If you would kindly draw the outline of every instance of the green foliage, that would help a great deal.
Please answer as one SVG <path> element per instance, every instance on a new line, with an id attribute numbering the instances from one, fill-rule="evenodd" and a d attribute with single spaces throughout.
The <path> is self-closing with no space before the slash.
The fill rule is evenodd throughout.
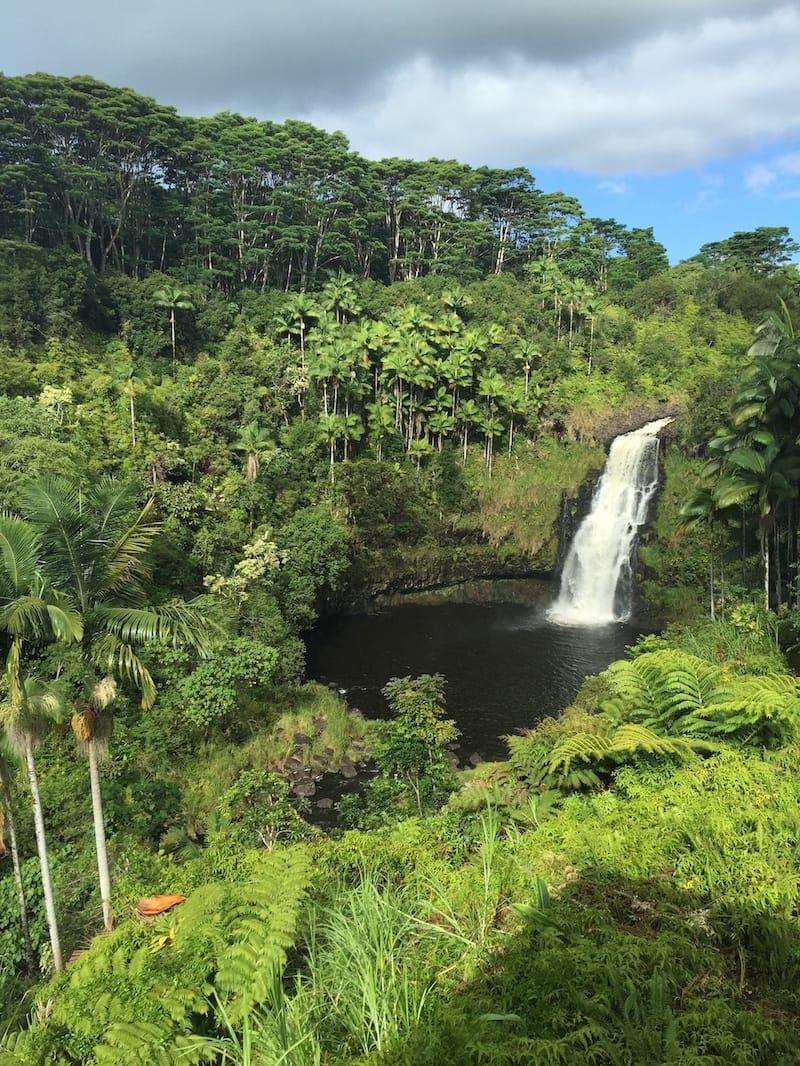
<path id="1" fill-rule="evenodd" d="M 169 706 L 195 728 L 206 731 L 213 726 L 227 726 L 234 724 L 243 692 L 260 693 L 262 698 L 269 689 L 274 676 L 278 660 L 278 650 L 249 637 L 238 637 L 230 640 L 220 647 L 211 657 L 195 666 L 191 672 L 179 678 L 170 691 L 167 700 Z"/>
<path id="2" fill-rule="evenodd" d="M 282 1062 L 464 1063 L 792 1062 L 797 979 L 797 692 L 765 613 L 748 606 L 761 552 L 772 551 L 772 603 L 785 596 L 794 569 L 797 275 L 781 265 L 794 243 L 783 227 L 733 235 L 672 271 L 651 231 L 586 217 L 575 198 L 539 190 L 526 169 L 500 170 L 445 161 L 361 160 L 337 133 L 228 115 L 195 119 L 89 78 L 0 78 L 8 157 L 0 206 L 0 434 L 4 457 L 0 502 L 14 504 L 25 477 L 46 475 L 80 490 L 51 494 L 70 534 L 53 554 L 50 584 L 80 603 L 84 653 L 52 647 L 41 609 L 26 646 L 43 676 L 56 672 L 76 696 L 111 668 L 159 700 L 144 717 L 123 692 L 103 788 L 120 931 L 93 944 L 61 977 L 22 1000 L 22 949 L 10 876 L 0 876 L 0 997 L 6 1026 L 33 1009 L 26 1030 L 5 1037 L 2 1052 L 18 1063 Z M 715 507 L 675 535 L 678 509 L 700 463 L 669 448 L 659 516 L 640 554 L 649 600 L 674 618 L 713 609 L 716 619 L 639 643 L 632 660 L 585 684 L 572 710 L 509 742 L 512 760 L 460 778 L 448 766 L 441 678 L 396 679 L 388 686 L 396 717 L 377 728 L 349 716 L 335 694 L 295 688 L 304 655 L 298 633 L 359 590 L 554 565 L 563 502 L 603 463 L 601 447 L 624 410 L 683 407 L 675 439 L 694 452 L 712 438 L 733 395 L 731 445 L 714 444 L 724 487 L 707 486 Z M 85 944 L 98 923 L 82 766 L 65 736 L 52 735 L 40 750 L 42 797 L 53 841 L 52 867 L 65 945 Z M 350 801 L 350 821 L 375 829 L 312 842 L 313 862 L 279 840 L 305 832 L 275 766 L 369 756 L 372 744 L 382 772 L 363 798 Z M 231 626 L 216 654 L 204 660 L 144 639 L 190 637 L 191 615 L 171 604 L 195 595 L 206 581 Z M 47 970 L 49 953 L 26 794 L 21 790 L 20 838 L 35 950 Z M 166 888 L 191 893 L 186 903 L 145 928 L 124 918 L 137 896 Z M 736 383 L 751 327 L 783 299 L 785 315 L 760 327 L 746 382 Z M 88 483 L 117 473 L 121 510 Z M 794 655 L 796 618 L 782 611 L 780 645 Z M 37 583 L 43 612 L 70 612 Z M 100 510 L 104 533 L 87 533 L 79 519 Z M 723 505 L 754 502 L 752 518 Z M 159 519 L 140 509 L 152 492 Z M 151 527 L 164 532 L 145 558 Z"/>
<path id="3" fill-rule="evenodd" d="M 224 792 L 220 800 L 221 830 L 226 835 L 233 831 L 237 833 L 243 847 L 263 846 L 270 850 L 280 841 L 295 841 L 305 836 L 306 826 L 298 813 L 297 804 L 291 801 L 288 784 L 277 774 L 258 770 L 244 771 L 233 785 Z"/>
<path id="4" fill-rule="evenodd" d="M 384 1048 L 418 1025 L 434 975 L 419 973 L 420 922 L 414 913 L 418 906 L 407 891 L 378 883 L 375 877 L 364 875 L 358 883 L 337 886 L 328 905 L 314 912 L 307 935 L 309 983 L 315 1002 L 317 1040 L 335 1049 L 344 1060 Z"/>
<path id="5" fill-rule="evenodd" d="M 211 882 L 193 892 L 180 908 L 159 918 L 152 929 L 128 925 L 110 937 L 98 940 L 61 981 L 43 1018 L 15 1042 L 20 1061 L 32 1064 L 39 1055 L 59 1054 L 88 1063 L 142 1064 L 146 1062 L 173 1062 L 178 1054 L 188 1062 L 208 1061 L 206 1039 L 225 1032 L 226 1021 L 237 1026 L 256 1007 L 269 1002 L 296 935 L 299 910 L 310 880 L 307 856 L 297 849 L 263 853 L 251 880 L 241 883 Z"/>

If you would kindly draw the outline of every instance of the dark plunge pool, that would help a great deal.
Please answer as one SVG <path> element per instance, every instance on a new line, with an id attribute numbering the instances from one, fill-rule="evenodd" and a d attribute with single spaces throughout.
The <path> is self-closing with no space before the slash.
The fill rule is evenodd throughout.
<path id="1" fill-rule="evenodd" d="M 388 708 L 380 690 L 391 677 L 440 672 L 447 678 L 447 712 L 462 732 L 462 748 L 466 754 L 476 751 L 486 758 L 504 757 L 507 752 L 501 736 L 528 727 L 572 701 L 585 677 L 601 671 L 648 627 L 644 619 L 590 628 L 555 625 L 544 615 L 556 592 L 550 581 L 480 582 L 441 593 L 407 597 L 373 613 L 343 616 L 322 624 L 308 640 L 308 676 L 342 689 L 350 705 L 370 716 L 383 716 Z"/>

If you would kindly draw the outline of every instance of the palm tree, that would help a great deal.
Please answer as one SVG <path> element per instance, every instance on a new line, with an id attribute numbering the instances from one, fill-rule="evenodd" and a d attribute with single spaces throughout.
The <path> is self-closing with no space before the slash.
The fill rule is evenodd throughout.
<path id="1" fill-rule="evenodd" d="M 167 285 L 155 292 L 153 296 L 154 303 L 169 310 L 170 316 L 169 320 L 170 324 L 172 355 L 173 378 L 176 372 L 176 310 L 194 310 L 194 306 L 187 291 L 175 286 Z"/>
<path id="2" fill-rule="evenodd" d="M 796 496 L 797 486 L 800 481 L 800 449 L 792 443 L 781 447 L 769 430 L 751 432 L 746 441 L 738 444 L 725 454 L 720 478 L 713 487 L 713 495 L 717 508 L 722 509 L 753 499 L 757 502 L 759 518 L 759 540 L 763 565 L 765 601 L 768 610 L 770 605 L 771 568 L 770 553 L 770 536 L 781 503 Z"/>
<path id="3" fill-rule="evenodd" d="M 254 482 L 258 476 L 260 458 L 271 444 L 269 433 L 254 420 L 240 429 L 239 436 L 232 449 L 239 451 L 246 453 L 246 477 L 249 482 Z"/>
<path id="4" fill-rule="evenodd" d="M 305 370 L 306 335 L 309 327 L 309 320 L 319 317 L 319 311 L 313 299 L 304 290 L 287 296 L 283 311 L 277 322 L 279 331 L 290 336 L 296 335 L 299 340 L 301 359 L 301 368 Z"/>
<path id="5" fill-rule="evenodd" d="M 114 368 L 113 383 L 128 397 L 129 407 L 129 414 L 131 429 L 131 446 L 134 450 L 137 442 L 136 433 L 135 401 L 137 393 L 143 386 L 144 382 L 137 374 L 135 367 L 131 364 L 123 364 Z"/>
<path id="6" fill-rule="evenodd" d="M 42 646 L 54 640 L 77 641 L 83 636 L 81 622 L 68 597 L 48 586 L 39 569 L 40 542 L 33 528 L 21 519 L 6 515 L 0 515 L 0 631 L 7 640 L 5 671 L 6 698 L 0 709 L 0 720 L 12 749 L 24 758 L 29 780 L 47 923 L 55 970 L 61 970 L 63 964 L 34 752 L 45 731 L 48 718 L 59 712 L 58 697 L 26 673 L 26 654 L 30 646 Z"/>
<path id="7" fill-rule="evenodd" d="M 374 440 L 376 453 L 376 461 L 381 462 L 384 440 L 395 432 L 394 425 L 394 410 L 392 405 L 377 401 L 366 404 L 370 436 Z"/>
<path id="8" fill-rule="evenodd" d="M 480 425 L 482 415 L 480 409 L 474 400 L 469 399 L 462 402 L 458 410 L 457 419 L 462 428 L 462 445 L 463 453 L 462 464 L 466 465 L 469 437 L 469 429 L 470 425 Z"/>
<path id="9" fill-rule="evenodd" d="M 36 962 L 33 951 L 17 841 L 16 824 L 12 794 L 11 767 L 0 751 L 0 856 L 6 853 L 4 837 L 4 826 L 7 825 L 14 880 L 17 897 L 21 928 L 25 950 L 28 977 L 34 977 L 36 970 Z"/>
<path id="10" fill-rule="evenodd" d="M 320 435 L 327 445 L 329 450 L 329 478 L 332 484 L 335 479 L 335 454 L 337 441 L 345 436 L 345 416 L 338 414 L 327 414 L 321 413 L 319 417 Z"/>
<path id="11" fill-rule="evenodd" d="M 455 283 L 441 293 L 441 301 L 446 310 L 453 312 L 463 317 L 467 309 L 473 302 L 471 298 L 459 284 Z"/>
<path id="12" fill-rule="evenodd" d="M 113 925 L 98 759 L 109 737 L 112 707 L 118 678 L 140 690 L 142 709 L 150 709 L 157 695 L 153 679 L 137 651 L 148 640 L 188 646 L 204 656 L 211 648 L 212 626 L 195 606 L 185 603 L 156 607 L 147 602 L 148 552 L 161 527 L 151 518 L 153 499 L 139 509 L 136 485 L 106 477 L 83 492 L 75 483 L 55 478 L 32 483 L 23 494 L 23 512 L 39 536 L 41 568 L 51 585 L 71 604 L 78 623 L 80 650 L 85 673 L 83 697 L 76 703 L 72 726 L 88 757 L 98 868 L 105 929 L 110 930 Z"/>
<path id="13" fill-rule="evenodd" d="M 680 508 L 680 518 L 677 528 L 678 532 L 695 528 L 700 525 L 705 525 L 708 531 L 709 543 L 709 592 L 710 618 L 715 619 L 715 590 L 713 522 L 716 511 L 716 505 L 713 494 L 706 488 L 698 487 L 686 503 Z"/>
<path id="14" fill-rule="evenodd" d="M 0 708 L 7 740 L 14 753 L 24 759 L 28 776 L 46 916 L 55 971 L 64 969 L 56 912 L 38 778 L 35 761 L 35 752 L 47 729 L 49 722 L 60 717 L 63 705 L 59 695 L 31 676 L 23 678 L 18 673 L 19 691 L 17 700 L 8 700 Z"/>
<path id="15" fill-rule="evenodd" d="M 327 281 L 323 287 L 321 294 L 321 301 L 325 309 L 334 314 L 337 324 L 342 324 L 347 317 L 355 317 L 360 313 L 361 309 L 358 303 L 355 282 L 353 277 L 340 270 L 335 276 Z"/>

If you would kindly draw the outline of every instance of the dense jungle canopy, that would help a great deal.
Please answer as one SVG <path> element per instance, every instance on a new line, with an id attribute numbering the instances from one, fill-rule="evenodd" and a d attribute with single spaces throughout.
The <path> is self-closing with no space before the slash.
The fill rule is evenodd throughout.
<path id="1" fill-rule="evenodd" d="M 0 763 L 0 1061 L 31 1066 L 115 1063 L 418 1064 L 582 1063 L 793 1064 L 800 983 L 798 815 L 800 571 L 800 275 L 788 226 L 734 232 L 673 267 L 653 230 L 590 217 L 569 193 L 541 190 L 527 168 L 471 167 L 453 160 L 364 160 L 343 137 L 300 122 L 268 123 L 230 113 L 197 119 L 89 77 L 0 77 L 0 645 L 4 661 Z M 562 529 L 615 434 L 669 413 L 659 505 L 639 548 L 638 578 L 664 635 L 643 637 L 626 658 L 585 683 L 572 706 L 509 739 L 507 761 L 458 767 L 444 677 L 385 678 L 390 718 L 372 723 L 305 676 L 304 638 L 321 615 L 368 602 L 378 593 L 453 584 L 477 577 L 553 575 Z M 367 790 L 339 804 L 339 827 L 325 834 L 307 822 L 314 772 L 354 772 L 368 763 L 376 772 Z"/>

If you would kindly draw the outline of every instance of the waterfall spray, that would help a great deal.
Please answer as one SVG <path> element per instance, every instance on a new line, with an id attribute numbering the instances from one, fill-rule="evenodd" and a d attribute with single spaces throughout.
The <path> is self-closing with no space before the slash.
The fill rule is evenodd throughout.
<path id="1" fill-rule="evenodd" d="M 563 568 L 559 598 L 547 614 L 556 623 L 592 626 L 627 620 L 631 615 L 633 588 L 631 558 L 638 530 L 646 520 L 650 501 L 658 484 L 658 432 L 673 419 L 666 418 L 649 423 L 636 431 L 617 437 L 612 443 L 604 472 L 594 493 L 591 509 L 576 533 Z"/>

